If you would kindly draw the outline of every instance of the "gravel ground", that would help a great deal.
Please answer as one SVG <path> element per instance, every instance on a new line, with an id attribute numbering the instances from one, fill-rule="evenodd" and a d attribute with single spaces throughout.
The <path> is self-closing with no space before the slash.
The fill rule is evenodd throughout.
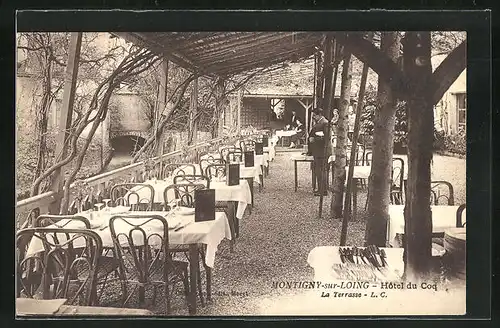
<path id="1" fill-rule="evenodd" d="M 314 271 L 307 265 L 307 256 L 314 247 L 325 245 L 339 245 L 341 221 L 328 219 L 326 214 L 322 218 L 318 218 L 318 208 L 319 198 L 312 195 L 309 165 L 305 163 L 299 163 L 299 190 L 294 193 L 293 176 L 293 163 L 290 159 L 292 152 L 277 153 L 274 163 L 270 164 L 270 175 L 265 180 L 265 188 L 260 192 L 255 187 L 255 205 L 252 214 L 245 216 L 240 223 L 240 236 L 236 243 L 234 253 L 229 253 L 229 241 L 223 241 L 219 246 L 215 262 L 212 285 L 213 301 L 204 307 L 198 306 L 198 315 L 206 316 L 256 315 L 265 314 L 269 305 L 284 299 L 292 299 L 297 292 L 293 290 L 273 288 L 272 282 L 312 280 Z M 433 160 L 432 176 L 434 180 L 448 180 L 454 185 L 457 205 L 465 201 L 465 160 L 456 158 L 436 155 Z M 365 226 L 364 220 L 349 221 L 347 245 L 363 246 Z M 172 301 L 173 315 L 188 315 L 187 308 L 180 284 Z M 107 287 L 102 302 L 104 306 L 119 306 L 115 301 L 120 297 L 120 288 L 117 283 Z M 160 291 L 155 304 L 145 306 L 158 315 L 164 314 L 164 301 Z M 366 191 L 360 191 L 359 196 L 358 217 L 362 218 L 366 199 Z M 325 198 L 323 213 L 329 213 L 330 196 Z M 138 304 L 132 303 L 128 307 L 138 307 Z"/>

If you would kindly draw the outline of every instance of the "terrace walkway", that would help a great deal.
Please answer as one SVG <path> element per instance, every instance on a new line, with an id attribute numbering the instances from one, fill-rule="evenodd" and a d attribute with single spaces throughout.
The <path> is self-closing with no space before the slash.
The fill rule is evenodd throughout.
<path id="1" fill-rule="evenodd" d="M 293 152 L 278 152 L 274 161 L 270 165 L 270 174 L 265 181 L 265 187 L 262 192 L 255 194 L 255 206 L 251 215 L 245 215 L 240 224 L 240 236 L 236 244 L 234 253 L 229 253 L 229 242 L 223 241 L 219 246 L 213 271 L 213 303 L 198 308 L 198 316 L 256 315 L 269 313 L 269 305 L 282 304 L 283 299 L 289 300 L 289 296 L 304 292 L 302 290 L 273 288 L 273 282 L 290 281 L 301 281 L 313 279 L 313 271 L 307 264 L 308 253 L 316 246 L 327 245 L 339 245 L 341 221 L 317 217 L 318 203 L 319 198 L 312 195 L 310 184 L 310 172 L 307 164 L 299 165 L 299 190 L 295 193 L 293 189 L 293 162 L 289 159 Z M 452 182 L 455 188 L 456 201 L 457 205 L 465 200 L 465 160 L 449 157 L 435 156 L 433 166 L 434 179 L 440 178 Z M 363 246 L 365 223 L 360 214 L 358 221 L 349 223 L 347 244 Z M 173 315 L 188 315 L 181 286 L 177 286 L 180 295 L 173 297 Z M 156 305 L 147 308 L 158 314 L 163 313 L 164 304 L 159 294 Z M 363 213 L 366 196 L 366 191 L 359 194 L 359 206 L 358 213 Z M 103 300 L 103 306 L 113 306 L 119 295 L 111 295 L 107 292 L 109 303 Z M 328 214 L 330 197 L 327 196 L 323 212 Z M 119 294 L 120 288 L 118 284 L 115 288 L 106 288 Z"/>

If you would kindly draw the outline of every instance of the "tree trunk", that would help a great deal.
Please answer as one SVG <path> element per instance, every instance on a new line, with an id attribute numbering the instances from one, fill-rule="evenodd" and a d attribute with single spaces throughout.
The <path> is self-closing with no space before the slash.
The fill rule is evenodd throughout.
<path id="1" fill-rule="evenodd" d="M 383 247 L 386 245 L 387 225 L 389 217 L 388 209 L 390 201 L 390 191 L 392 172 L 393 144 L 396 108 L 396 100 L 391 88 L 383 79 L 379 77 L 377 97 L 378 105 L 375 112 L 372 149 L 372 166 L 370 175 L 368 180 L 368 205 L 367 214 L 368 218 L 367 223 L 365 243 L 368 245 L 375 245 Z M 382 32 L 381 41 L 381 49 L 392 61 L 397 62 L 400 48 L 400 40 L 398 32 Z"/>
<path id="2" fill-rule="evenodd" d="M 346 169 L 345 171 L 346 161 L 346 147 L 348 127 L 348 109 L 350 101 L 352 76 L 351 69 L 351 54 L 347 52 L 344 55 L 344 60 L 342 70 L 340 104 L 338 110 L 339 116 L 336 127 L 337 143 L 335 149 L 335 163 L 333 185 L 333 194 L 331 200 L 330 213 L 333 218 L 342 218 L 343 196 L 345 187 Z"/>
<path id="3" fill-rule="evenodd" d="M 323 99 L 324 105 L 323 111 L 325 116 L 328 121 L 330 121 L 332 116 L 332 111 L 331 104 L 333 96 L 332 94 L 333 78 L 333 49 L 333 39 L 329 36 L 326 37 L 324 49 L 325 54 L 324 71 L 324 90 Z M 323 203 L 323 194 L 326 190 L 326 186 L 325 183 L 320 183 L 319 188 L 320 193 L 319 206 L 319 217 L 322 217 Z M 330 151 L 331 147 L 329 142 L 325 142 L 324 154 L 323 158 L 328 158 Z M 315 173 L 321 175 L 320 181 L 326 181 L 327 176 L 324 175 L 328 174 L 325 169 Z M 328 125 L 326 133 L 327 134 L 323 137 L 327 140 L 331 140 L 329 137 L 331 132 L 330 125 Z"/>
<path id="4" fill-rule="evenodd" d="M 432 70 L 430 58 L 431 51 L 430 38 L 430 32 L 406 32 L 404 47 L 404 71 L 411 80 L 413 92 L 408 103 L 408 160 L 409 164 L 408 183 L 405 211 L 405 277 L 413 281 L 421 279 L 426 279 L 430 269 L 432 234 L 432 218 L 430 204 L 431 171 L 430 167 L 432 156 L 433 134 L 434 124 L 432 94 Z"/>

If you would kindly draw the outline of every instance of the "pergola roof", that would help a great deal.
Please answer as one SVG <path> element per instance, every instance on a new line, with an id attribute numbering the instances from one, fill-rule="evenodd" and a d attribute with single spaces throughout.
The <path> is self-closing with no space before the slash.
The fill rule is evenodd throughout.
<path id="1" fill-rule="evenodd" d="M 113 34 L 117 35 L 134 44 L 143 46 L 189 70 L 199 72 L 205 75 L 229 76 L 259 68 L 271 66 L 278 63 L 289 61 L 296 61 L 309 57 L 316 51 L 315 47 L 319 47 L 323 39 L 323 33 L 315 32 L 118 32 Z"/>

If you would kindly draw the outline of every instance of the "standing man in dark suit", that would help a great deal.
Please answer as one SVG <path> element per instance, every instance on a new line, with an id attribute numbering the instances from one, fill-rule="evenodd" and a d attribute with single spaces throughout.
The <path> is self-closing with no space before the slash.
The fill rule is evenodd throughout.
<path id="1" fill-rule="evenodd" d="M 312 111 L 312 126 L 309 134 L 310 152 L 314 158 L 314 170 L 317 189 L 313 191 L 315 196 L 320 196 L 321 184 L 323 184 L 324 195 L 327 196 L 326 185 L 326 168 L 325 141 L 327 138 L 327 130 L 329 122 L 323 115 L 323 110 L 319 108 L 314 108 Z"/>

